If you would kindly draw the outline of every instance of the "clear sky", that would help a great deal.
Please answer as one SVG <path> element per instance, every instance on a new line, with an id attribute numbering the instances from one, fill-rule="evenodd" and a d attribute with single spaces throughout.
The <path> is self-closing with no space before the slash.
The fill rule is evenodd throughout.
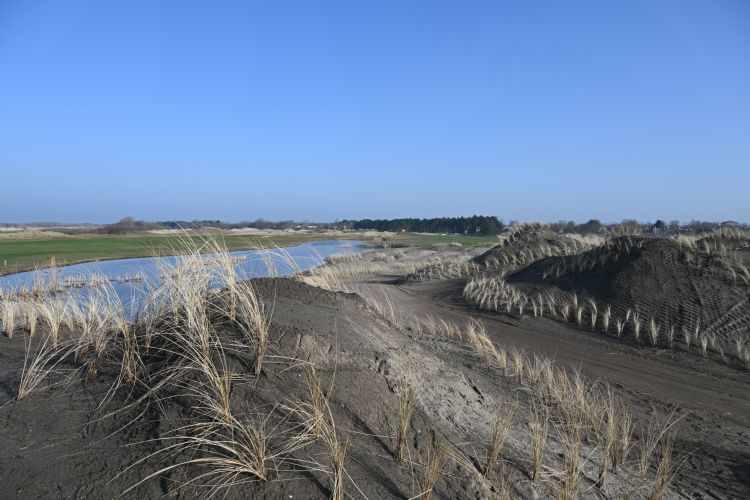
<path id="1" fill-rule="evenodd" d="M 333 219 L 490 214 L 509 220 L 603 219 L 750 219 L 750 0 L 544 1 L 235 1 L 56 1 L 0 0 L 0 221 L 47 220 L 109 222 L 128 215 L 141 219 Z"/>

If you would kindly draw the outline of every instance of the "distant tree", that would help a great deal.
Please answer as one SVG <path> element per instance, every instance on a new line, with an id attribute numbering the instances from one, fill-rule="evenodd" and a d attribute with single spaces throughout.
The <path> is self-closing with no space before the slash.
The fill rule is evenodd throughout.
<path id="1" fill-rule="evenodd" d="M 558 222 L 549 224 L 550 230 L 557 232 L 563 232 L 561 233 L 571 232 L 575 232 L 576 225 L 574 221 L 559 220 Z"/>
<path id="2" fill-rule="evenodd" d="M 644 231 L 644 226 L 637 221 L 633 219 L 625 219 L 619 223 L 613 224 L 608 227 L 610 234 L 617 236 L 622 235 L 635 235 L 640 234 Z"/>
<path id="3" fill-rule="evenodd" d="M 136 231 L 138 226 L 137 222 L 135 221 L 133 217 L 125 217 L 121 219 L 116 223 L 104 227 L 104 231 L 109 234 L 123 234 L 131 232 Z"/>
<path id="4" fill-rule="evenodd" d="M 578 231 L 585 234 L 588 233 L 598 233 L 603 226 L 599 220 L 595 219 L 592 219 L 587 222 L 578 226 Z"/>

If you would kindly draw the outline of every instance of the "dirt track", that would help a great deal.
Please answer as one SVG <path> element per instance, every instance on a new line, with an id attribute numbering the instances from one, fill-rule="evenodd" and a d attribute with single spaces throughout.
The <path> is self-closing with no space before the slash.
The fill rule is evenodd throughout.
<path id="1" fill-rule="evenodd" d="M 418 317 L 428 315 L 456 322 L 463 322 L 470 316 L 481 320 L 493 340 L 502 345 L 513 345 L 554 358 L 559 362 L 579 369 L 586 377 L 610 383 L 629 397 L 636 412 L 646 416 L 655 408 L 688 410 L 680 427 L 676 450 L 689 455 L 678 482 L 716 493 L 696 498 L 747 498 L 750 493 L 750 387 L 745 373 L 682 352 L 637 348 L 612 338 L 603 339 L 601 335 L 579 330 L 546 319 L 520 319 L 478 312 L 465 303 L 461 295 L 465 280 L 458 279 L 429 282 L 404 282 L 394 275 L 359 279 L 352 283 L 352 288 L 362 294 L 388 296 L 404 315 Z M 682 492 L 693 497 L 689 488 Z"/>

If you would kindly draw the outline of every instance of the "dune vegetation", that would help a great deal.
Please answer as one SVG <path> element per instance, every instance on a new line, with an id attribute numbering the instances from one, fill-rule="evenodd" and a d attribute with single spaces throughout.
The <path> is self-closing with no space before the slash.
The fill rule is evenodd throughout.
<path id="1" fill-rule="evenodd" d="M 581 372 L 522 346 L 504 344 L 488 332 L 480 316 L 457 321 L 405 310 L 389 296 L 363 288 L 362 280 L 375 275 L 398 276 L 402 283 L 464 280 L 463 297 L 480 309 L 513 317 L 548 319 L 621 341 L 627 337 L 640 347 L 683 348 L 693 354 L 731 356 L 718 340 L 720 332 L 699 324 L 687 329 L 663 322 L 643 307 L 601 303 L 592 295 L 559 289 L 530 292 L 512 273 L 538 265 L 541 282 L 615 262 L 651 243 L 628 235 L 607 241 L 573 236 L 542 242 L 527 239 L 535 227 L 503 236 L 490 253 L 471 254 L 457 246 L 446 252 L 424 253 L 393 250 L 330 258 L 326 265 L 286 278 L 248 280 L 238 274 L 228 248 L 217 238 L 180 238 L 180 256 L 174 264 L 163 264 L 158 283 L 142 283 L 146 300 L 126 303 L 107 281 L 80 294 L 75 287 L 61 293 L 55 283 L 40 284 L 34 293 L 1 296 L 0 311 L 7 352 L 13 344 L 23 351 L 16 367 L 3 360 L 10 374 L 2 382 L 13 391 L 3 410 L 10 413 L 35 404 L 41 408 L 49 394 L 88 386 L 95 400 L 90 422 L 107 428 L 107 439 L 116 439 L 136 450 L 117 459 L 122 470 L 98 481 L 107 483 L 99 490 L 153 496 L 152 484 L 162 482 L 161 490 L 238 497 L 254 494 L 281 496 L 291 486 L 298 493 L 335 499 L 393 497 L 430 498 L 470 494 L 488 498 L 585 497 L 672 498 L 674 479 L 688 455 L 674 447 L 686 411 L 633 413 L 630 399 L 604 381 L 587 379 Z M 693 261 L 708 252 L 725 261 L 723 278 L 741 284 L 742 264 L 721 244 L 730 235 L 715 235 L 721 242 L 679 241 Z M 746 365 L 750 350 L 746 339 L 735 340 L 736 365 Z M 155 423 L 159 429 L 142 434 L 131 430 Z M 385 490 L 380 474 L 393 478 Z M 305 331 L 306 318 L 317 326 Z M 346 337 L 335 333 L 346 324 Z M 326 311 L 349 311 L 340 317 Z"/>

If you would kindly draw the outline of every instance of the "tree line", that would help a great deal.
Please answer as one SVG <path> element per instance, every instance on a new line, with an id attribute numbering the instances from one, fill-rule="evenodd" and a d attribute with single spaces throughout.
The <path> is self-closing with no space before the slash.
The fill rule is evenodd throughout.
<path id="1" fill-rule="evenodd" d="M 371 230 L 395 232 L 405 231 L 410 232 L 441 233 L 455 233 L 477 235 L 496 235 L 504 226 L 501 220 L 494 216 L 480 216 L 476 215 L 471 217 L 452 217 L 430 218 L 425 219 L 417 218 L 383 219 L 365 219 L 349 221 L 345 220 L 340 222 L 342 226 L 356 230 Z"/>
<path id="2" fill-rule="evenodd" d="M 470 217 L 414 218 L 345 220 L 330 222 L 295 221 L 291 220 L 271 221 L 261 218 L 251 221 L 229 223 L 218 220 L 166 221 L 149 222 L 126 217 L 115 223 L 98 227 L 92 225 L 92 232 L 111 234 L 123 234 L 158 229 L 188 229 L 211 228 L 231 229 L 246 228 L 288 230 L 309 229 L 321 231 L 326 230 L 371 230 L 395 232 L 455 233 L 475 235 L 495 235 L 507 227 L 501 220 L 493 216 L 475 216 Z M 621 231 L 626 233 L 655 232 L 670 234 L 707 232 L 720 227 L 748 227 L 748 225 L 732 221 L 714 222 L 694 220 L 684 223 L 674 220 L 667 222 L 658 219 L 655 223 L 627 219 L 617 223 L 604 223 L 596 218 L 583 223 L 563 220 L 547 224 L 550 230 L 560 233 L 580 233 L 580 234 Z M 515 226 L 520 222 L 510 221 L 508 226 Z M 9 227 L 19 224 L 2 224 Z"/>

